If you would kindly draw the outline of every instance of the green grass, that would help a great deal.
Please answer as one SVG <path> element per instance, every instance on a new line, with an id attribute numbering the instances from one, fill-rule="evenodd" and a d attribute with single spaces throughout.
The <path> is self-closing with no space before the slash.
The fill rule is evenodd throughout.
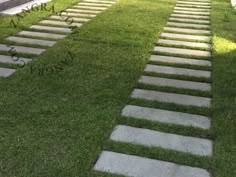
<path id="1" fill-rule="evenodd" d="M 173 7 L 173 1 L 155 0 L 121 0 L 119 3 L 86 24 L 65 39 L 58 42 L 55 46 L 48 49 L 44 54 L 34 59 L 33 64 L 39 67 L 43 65 L 49 66 L 57 64 L 66 57 L 65 53 L 70 50 L 75 57 L 73 62 L 65 66 L 62 72 L 55 74 L 48 73 L 41 77 L 36 72 L 30 75 L 30 66 L 18 70 L 16 74 L 8 79 L 0 79 L 1 96 L 0 107 L 0 176 L 9 177 L 73 177 L 77 176 L 84 177 L 97 175 L 92 172 L 92 168 L 103 147 L 104 143 L 116 123 L 115 119 L 120 117 L 120 111 L 129 100 L 129 95 L 136 83 L 136 79 L 140 76 L 146 62 L 150 55 L 149 51 L 153 48 L 153 44 L 156 40 L 158 33 L 162 30 Z M 1 18 L 1 27 L 5 25 L 6 29 L 1 28 L 1 40 L 13 32 L 18 31 L 32 24 L 36 24 L 39 19 L 46 17 L 47 13 L 37 15 L 33 14 L 24 19 L 25 21 L 16 30 L 7 26 L 11 18 L 7 17 Z M 53 1 L 63 8 L 72 2 Z"/>
<path id="2" fill-rule="evenodd" d="M 236 89 L 236 43 L 236 11 L 231 7 L 230 2 L 221 0 L 213 0 L 212 17 L 212 27 L 214 36 L 213 40 L 214 48 L 213 52 L 214 56 L 213 61 L 213 100 L 214 98 L 213 107 L 213 120 L 213 129 L 216 136 L 214 152 L 215 152 L 214 160 L 215 160 L 214 171 L 215 177 L 223 177 L 236 176 L 236 129 L 235 131 L 236 123 Z M 225 13 L 228 17 L 228 22 L 225 18 Z"/>
<path id="3" fill-rule="evenodd" d="M 144 67 L 147 63 L 154 45 L 163 29 L 174 6 L 174 0 L 120 0 L 120 2 L 84 25 L 80 30 L 76 30 L 66 38 L 59 41 L 54 47 L 48 48 L 47 52 L 34 59 L 33 64 L 37 69 L 31 74 L 29 65 L 22 69 L 18 69 L 17 73 L 8 79 L 0 79 L 0 99 L 0 176 L 9 177 L 116 177 L 119 176 L 91 171 L 102 150 L 108 150 L 174 162 L 181 164 L 199 167 L 209 170 L 214 177 L 231 177 L 236 176 L 236 134 L 235 129 L 236 85 L 236 65 L 235 61 L 236 55 L 236 16 L 229 3 L 221 0 L 214 0 L 212 5 L 213 55 L 213 75 L 212 79 L 177 76 L 143 72 Z M 211 139 L 214 140 L 214 158 L 201 157 L 160 148 L 149 148 L 129 144 L 110 141 L 109 136 L 116 124 L 121 124 L 151 129 L 166 132 Z M 121 110 L 126 104 L 130 104 L 203 115 L 210 117 L 213 125 L 209 131 L 196 128 L 173 125 L 121 117 Z M 141 88 L 195 95 L 213 97 L 213 109 L 177 105 L 152 101 L 148 101 L 128 98 L 134 88 Z M 137 81 L 141 74 L 214 83 L 212 92 L 204 92 L 138 84 Z M 25 18 L 21 25 L 14 29 L 8 25 L 12 17 L 0 17 L 0 41 L 9 35 L 36 23 L 47 16 L 49 12 L 35 13 Z M 42 77 L 38 73 L 41 66 L 52 67 L 56 65 L 69 56 L 65 55 L 69 51 L 73 52 L 74 60 L 63 66 L 63 71 L 52 74 L 47 71 Z M 54 0 L 56 9 L 61 10 L 78 1 L 70 1 Z M 187 65 L 178 65 L 162 63 L 157 64 L 196 69 L 211 70 L 207 67 L 194 67 Z"/>

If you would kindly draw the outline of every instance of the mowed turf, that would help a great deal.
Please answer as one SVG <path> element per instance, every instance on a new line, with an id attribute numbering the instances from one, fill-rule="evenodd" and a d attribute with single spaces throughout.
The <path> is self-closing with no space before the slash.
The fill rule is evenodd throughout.
<path id="1" fill-rule="evenodd" d="M 102 149 L 103 143 L 108 137 L 115 124 L 115 120 L 120 116 L 120 111 L 128 101 L 129 96 L 139 77 L 149 56 L 151 50 L 159 32 L 163 29 L 175 1 L 153 0 L 121 0 L 121 1 L 83 26 L 83 27 L 59 42 L 45 53 L 32 62 L 34 69 L 32 74 L 30 65 L 18 70 L 13 76 L 7 79 L 0 79 L 0 98 L 0 176 L 9 177 L 76 177 L 96 176 L 91 170 Z M 54 67 L 67 57 L 68 50 L 72 53 L 74 60 L 63 65 L 63 71 L 56 73 L 45 72 L 43 76 L 38 74 L 38 69 Z M 35 17 L 29 16 L 24 23 L 18 30 L 24 26 L 28 26 L 46 15 L 46 14 Z M 7 29 L 1 33 L 1 40 L 12 32 L 16 32 L 16 28 L 8 31 Z M 4 17 L 4 25 L 7 25 L 11 18 Z"/>
<path id="2" fill-rule="evenodd" d="M 213 118 L 213 126 L 214 134 L 216 135 L 214 152 L 215 150 L 215 156 L 214 175 L 217 177 L 223 177 L 236 176 L 236 108 L 236 41 L 236 11 L 231 6 L 230 2 L 222 0 L 214 0 L 212 6 L 212 28 L 214 36 L 213 41 L 214 46 L 213 51 L 214 58 L 213 59 Z"/>
<path id="3" fill-rule="evenodd" d="M 105 177 L 117 176 L 93 172 L 92 169 L 100 153 L 104 149 L 174 162 L 187 165 L 199 167 L 209 170 L 213 177 L 230 177 L 236 176 L 236 126 L 235 113 L 236 101 L 235 97 L 236 79 L 236 44 L 236 16 L 229 3 L 221 0 L 214 0 L 212 6 L 213 56 L 213 92 L 213 110 L 201 110 L 201 114 L 212 117 L 212 129 L 208 131 L 197 129 L 131 120 L 127 121 L 120 117 L 120 111 L 129 101 L 129 95 L 135 87 L 153 48 L 158 36 L 163 29 L 174 6 L 175 1 L 147 0 L 121 0 L 117 4 L 87 23 L 83 27 L 67 37 L 32 62 L 32 74 L 30 65 L 18 70 L 10 79 L 0 79 L 0 176 L 9 177 Z M 115 144 L 107 141 L 112 129 L 117 123 L 130 125 L 186 135 L 214 139 L 214 158 L 203 158 L 156 148 L 151 149 L 120 143 Z M 6 29 L 0 28 L 0 39 L 3 39 L 11 33 L 30 25 L 47 16 L 49 12 L 35 13 L 26 17 L 20 26 L 15 29 L 8 27 Z M 190 107 L 185 110 L 181 107 L 177 107 L 158 103 L 145 103 L 144 106 L 149 104 L 154 107 L 193 113 L 200 112 L 195 108 Z M 70 60 L 62 65 L 63 71 L 51 74 L 50 69 L 68 57 L 68 50 L 72 53 L 74 60 Z M 54 0 L 56 9 L 62 9 L 78 1 L 70 1 Z M 0 26 L 7 26 L 11 18 L 7 17 L 0 17 L 5 20 L 0 22 Z M 176 92 L 195 94 L 187 90 L 176 90 Z M 137 103 L 141 100 L 131 100 L 132 105 Z M 170 91 L 170 88 L 160 88 L 164 91 Z M 42 71 L 44 67 L 44 75 L 38 75 Z M 202 95 L 209 95 L 207 92 Z"/>

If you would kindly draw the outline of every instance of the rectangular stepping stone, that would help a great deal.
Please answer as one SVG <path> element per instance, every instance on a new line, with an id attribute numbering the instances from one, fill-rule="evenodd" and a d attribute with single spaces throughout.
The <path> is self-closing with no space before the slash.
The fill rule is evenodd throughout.
<path id="1" fill-rule="evenodd" d="M 210 175 L 206 170 L 194 167 L 186 166 L 164 161 L 156 160 L 142 157 L 124 154 L 113 152 L 107 151 L 103 151 L 94 167 L 94 170 L 99 171 L 116 174 L 123 175 L 129 177 L 210 177 Z"/>
<path id="2" fill-rule="evenodd" d="M 66 9 L 67 12 L 72 12 L 83 13 L 94 14 L 98 14 L 102 12 L 102 11 L 89 10 L 77 9 Z"/>
<path id="3" fill-rule="evenodd" d="M 211 45 L 207 43 L 192 42 L 188 42 L 182 41 L 173 40 L 159 39 L 157 43 L 160 44 L 162 44 L 174 46 L 181 46 L 194 48 L 198 49 L 201 48 L 199 49 L 203 48 L 209 50 L 211 49 Z"/>
<path id="4" fill-rule="evenodd" d="M 140 80 L 139 78 L 139 83 L 150 85 L 162 86 L 169 87 L 181 88 L 188 89 L 197 90 L 206 91 L 210 91 L 211 89 L 211 85 L 207 83 L 195 82 L 191 81 L 187 81 L 172 79 L 156 77 L 146 76 L 141 76 Z"/>
<path id="5" fill-rule="evenodd" d="M 18 37 L 11 36 L 7 38 L 6 39 L 6 40 L 20 43 L 29 44 L 34 44 L 44 46 L 52 46 L 56 44 L 56 42 L 54 41 L 43 40 L 35 39 L 26 38 Z"/>
<path id="6" fill-rule="evenodd" d="M 136 106 L 132 105 L 127 105 L 122 111 L 122 116 L 127 117 L 131 117 L 137 119 L 142 119 L 157 122 L 186 126 L 190 126 L 198 128 L 207 129 L 209 129 L 211 125 L 210 119 L 209 118 L 204 116 L 191 114 L 178 112 L 165 110 L 152 108 Z"/>
<path id="7" fill-rule="evenodd" d="M 176 7 L 173 9 L 183 11 L 191 11 L 204 12 L 210 12 L 210 10 L 209 9 L 201 8 L 197 8 L 183 7 Z"/>
<path id="8" fill-rule="evenodd" d="M 114 4 L 117 2 L 113 1 L 109 1 L 95 0 L 83 0 L 83 2 L 94 3 L 108 4 Z"/>
<path id="9" fill-rule="evenodd" d="M 17 53 L 21 53 L 32 54 L 39 55 L 45 51 L 47 50 L 45 49 L 35 48 L 27 47 L 12 45 L 9 46 L 9 47 L 5 44 L 0 44 L 0 51 L 4 51 L 8 52 L 12 47 Z"/>
<path id="10" fill-rule="evenodd" d="M 181 4 L 185 4 L 198 5 L 204 5 L 208 6 L 211 4 L 207 2 L 199 2 L 185 1 L 177 1 L 177 3 Z"/>
<path id="11" fill-rule="evenodd" d="M 81 18 L 72 17 L 64 16 L 57 16 L 54 15 L 49 17 L 51 19 L 59 20 L 63 21 L 68 20 L 68 22 L 72 22 L 73 19 L 73 22 L 87 22 L 91 19 Z"/>
<path id="12" fill-rule="evenodd" d="M 210 140 L 199 138 L 174 134 L 157 131 L 141 128 L 130 127 L 130 126 L 119 125 L 114 128 L 114 130 L 110 137 L 111 140 L 116 141 L 135 144 L 141 145 L 149 147 L 160 147 L 164 149 L 166 149 L 178 151 L 195 155 L 204 156 L 211 156 L 213 147 L 212 148 L 212 143 Z"/>
<path id="13" fill-rule="evenodd" d="M 75 16 L 73 17 L 79 17 L 92 18 L 96 17 L 96 15 L 94 14 L 88 14 L 80 13 L 76 13 L 62 12 L 61 15 L 66 16 L 73 16 L 71 17 Z"/>
<path id="14" fill-rule="evenodd" d="M 211 14 L 208 12 L 201 12 L 189 11 L 185 11 L 175 10 L 172 12 L 182 14 L 196 15 L 204 15 L 208 16 Z"/>
<path id="15" fill-rule="evenodd" d="M 4 63 L 15 64 L 22 64 L 27 63 L 33 60 L 28 58 L 10 56 L 4 55 L 0 55 L 0 63 Z"/>
<path id="16" fill-rule="evenodd" d="M 174 47 L 163 47 L 157 46 L 159 47 L 155 47 L 154 50 L 156 52 L 166 53 L 171 54 L 186 55 L 190 56 L 205 57 L 211 57 L 211 52 L 207 51 L 196 50 L 190 49 L 172 48 Z"/>
<path id="17" fill-rule="evenodd" d="M 208 35 L 206 34 L 210 34 L 212 33 L 208 30 L 201 30 L 193 29 L 181 28 L 169 27 L 165 27 L 164 29 L 165 31 L 176 32 L 184 33 L 195 34 L 204 34 Z"/>
<path id="18" fill-rule="evenodd" d="M 207 71 L 199 70 L 189 69 L 183 68 L 179 68 L 167 66 L 162 66 L 147 64 L 144 71 L 147 72 L 152 72 L 165 74 L 180 75 L 190 76 L 195 77 L 199 77 L 210 78 L 211 76 L 211 72 Z"/>
<path id="19" fill-rule="evenodd" d="M 210 17 L 208 16 L 195 15 L 191 15 L 179 14 L 172 14 L 171 17 L 177 17 L 184 18 L 197 19 L 210 19 Z"/>
<path id="20" fill-rule="evenodd" d="M 210 24 L 210 21 L 206 20 L 200 20 L 185 18 L 175 18 L 171 17 L 170 19 L 169 17 L 169 21 L 173 21 L 187 23 L 189 22 L 190 23 L 207 24 Z"/>
<path id="21" fill-rule="evenodd" d="M 138 89 L 134 89 L 134 90 L 131 95 L 131 98 L 148 100 L 151 101 L 157 101 L 167 103 L 172 103 L 187 106 L 207 107 L 210 107 L 211 101 L 211 99 L 209 98 L 197 96 L 192 96 L 188 95 L 171 93 L 155 91 L 150 90 Z"/>
<path id="22" fill-rule="evenodd" d="M 66 35 L 58 34 L 46 33 L 40 32 L 26 31 L 22 31 L 17 34 L 19 35 L 27 36 L 38 37 L 48 38 L 57 39 L 62 39 L 66 37 Z"/>
<path id="23" fill-rule="evenodd" d="M 203 29 L 208 29 L 211 27 L 208 25 L 204 25 L 196 24 L 184 23 L 172 22 L 168 22 L 167 24 L 168 26 L 181 27 L 188 28 Z"/>
<path id="24" fill-rule="evenodd" d="M 32 29 L 46 31 L 48 31 L 53 32 L 51 31 L 58 32 L 71 33 L 72 31 L 72 30 L 68 28 L 54 27 L 45 26 L 37 25 L 33 25 L 28 28 Z"/>
<path id="25" fill-rule="evenodd" d="M 43 24 L 53 25 L 60 26 L 72 26 L 81 27 L 82 25 L 82 23 L 74 23 L 74 22 L 70 24 L 70 21 L 68 21 L 68 23 L 63 21 L 59 21 L 49 20 L 43 20 L 38 23 Z"/>
<path id="26" fill-rule="evenodd" d="M 5 68 L 0 67 L 0 77 L 4 77 L 5 78 L 10 76 L 17 70 L 13 69 Z"/>
<path id="27" fill-rule="evenodd" d="M 78 5 L 91 6 L 104 7 L 108 7 L 113 6 L 111 4 L 107 4 L 95 3 L 90 3 L 80 2 L 82 3 L 78 3 Z"/>
<path id="28" fill-rule="evenodd" d="M 180 64 L 188 64 L 192 65 L 207 66 L 211 66 L 211 62 L 206 60 L 202 60 L 196 59 L 185 58 L 169 56 L 153 55 L 150 57 L 150 61 L 159 62 L 173 63 Z"/>
<path id="29" fill-rule="evenodd" d="M 177 7 L 187 7 L 198 8 L 202 8 L 211 9 L 211 6 L 206 6 L 198 5 L 184 4 L 176 4 Z"/>
<path id="30" fill-rule="evenodd" d="M 105 7 L 95 7 L 89 6 L 85 6 L 75 5 L 77 6 L 73 6 L 73 7 L 81 9 L 85 9 L 94 10 L 102 11 L 108 9 Z"/>
<path id="31" fill-rule="evenodd" d="M 171 33 L 167 33 L 163 32 L 165 33 L 161 33 L 161 37 L 169 38 L 174 39 L 179 39 L 190 40 L 194 40 L 208 42 L 211 40 L 211 37 L 207 36 L 194 35 L 186 34 L 179 34 Z"/>

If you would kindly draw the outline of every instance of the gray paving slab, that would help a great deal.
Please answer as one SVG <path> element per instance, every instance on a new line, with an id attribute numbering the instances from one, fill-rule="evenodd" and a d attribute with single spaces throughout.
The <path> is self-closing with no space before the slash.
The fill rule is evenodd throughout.
<path id="1" fill-rule="evenodd" d="M 32 29 L 39 30 L 52 32 L 56 32 L 71 33 L 72 31 L 72 30 L 68 28 L 57 27 L 53 27 L 38 25 L 33 25 L 28 28 Z"/>
<path id="2" fill-rule="evenodd" d="M 78 4 L 78 5 L 91 6 L 104 7 L 109 7 L 113 5 L 111 4 L 107 4 L 95 3 L 91 3 L 81 2 L 79 3 Z"/>
<path id="3" fill-rule="evenodd" d="M 107 7 L 100 7 L 86 6 L 76 5 L 72 7 L 75 8 L 82 9 L 95 10 L 102 11 L 107 9 Z"/>
<path id="4" fill-rule="evenodd" d="M 208 30 L 199 30 L 195 29 L 181 28 L 170 27 L 166 27 L 165 26 L 164 31 L 177 32 L 181 33 L 196 34 L 200 34 L 209 35 L 212 33 Z"/>
<path id="5" fill-rule="evenodd" d="M 181 14 L 196 15 L 204 15 L 209 16 L 210 14 L 210 12 L 202 12 L 188 11 L 175 10 L 172 12 L 176 13 Z"/>
<path id="6" fill-rule="evenodd" d="M 211 52 L 207 51 L 198 50 L 188 49 L 175 48 L 171 47 L 165 47 L 157 46 L 159 47 L 154 47 L 154 52 L 158 52 L 171 54 L 186 55 L 190 56 L 205 57 L 211 57 Z"/>
<path id="7" fill-rule="evenodd" d="M 182 34 L 168 33 L 164 32 L 159 36 L 172 39 L 179 39 L 190 40 L 194 40 L 206 42 L 210 42 L 211 38 L 210 36 L 193 35 L 187 34 Z"/>
<path id="8" fill-rule="evenodd" d="M 208 2 L 200 2 L 186 1 L 177 1 L 177 3 L 181 4 L 185 4 L 198 5 L 204 5 L 208 6 L 212 4 Z"/>
<path id="9" fill-rule="evenodd" d="M 147 100 L 152 101 L 157 101 L 167 103 L 172 103 L 187 106 L 206 107 L 210 107 L 211 103 L 211 99 L 206 97 L 194 96 L 179 94 L 163 92 L 149 90 L 139 89 L 134 89 L 134 90 L 131 95 L 132 98 Z"/>
<path id="10" fill-rule="evenodd" d="M 159 109 L 144 107 L 132 105 L 126 105 L 122 111 L 122 116 L 127 117 L 135 118 L 136 119 L 140 119 L 157 122 L 163 123 L 174 124 L 184 126 L 188 126 L 205 129 L 209 129 L 211 125 L 211 122 L 209 118 L 204 116 L 191 114 L 173 111 L 163 110 L 164 109 Z"/>
<path id="11" fill-rule="evenodd" d="M 198 8 L 202 8 L 211 9 L 211 6 L 206 6 L 198 5 L 184 4 L 178 4 L 177 2 L 176 7 L 187 7 Z"/>
<path id="12" fill-rule="evenodd" d="M 166 149 L 173 150 L 200 156 L 212 156 L 212 141 L 211 141 L 207 139 L 198 138 L 187 136 L 185 136 L 157 131 L 141 128 L 137 128 L 129 126 L 121 125 L 117 125 L 114 129 L 110 137 L 111 140 L 116 141 L 135 144 L 141 145 L 149 147 L 160 147 L 164 149 Z"/>
<path id="13" fill-rule="evenodd" d="M 146 158 L 137 156 L 130 155 L 107 151 L 103 151 L 99 158 L 94 167 L 94 170 L 104 172 L 123 175 L 129 177 L 210 177 L 210 175 L 206 170 L 194 167 L 179 165 L 174 163 L 163 161 Z"/>
<path id="14" fill-rule="evenodd" d="M 27 36 L 36 37 L 48 38 L 55 39 L 62 39 L 66 37 L 66 35 L 59 34 L 47 33 L 40 32 L 26 31 L 22 31 L 17 34 L 19 35 Z"/>
<path id="15" fill-rule="evenodd" d="M 151 61 L 158 62 L 162 62 L 178 64 L 186 64 L 202 66 L 211 66 L 211 62 L 206 60 L 193 59 L 187 58 L 178 57 L 168 56 L 155 55 L 151 55 L 150 60 Z"/>
<path id="16" fill-rule="evenodd" d="M 94 3 L 108 4 L 114 4 L 117 2 L 115 1 L 109 1 L 95 0 L 83 0 L 83 2 Z"/>
<path id="17" fill-rule="evenodd" d="M 102 12 L 102 11 L 89 10 L 79 9 L 66 9 L 67 12 L 72 12 L 81 13 L 94 14 L 98 14 Z"/>
<path id="18" fill-rule="evenodd" d="M 48 18 L 51 19 L 52 19 L 64 21 L 67 20 L 68 22 L 72 22 L 73 19 L 73 22 L 87 22 L 91 19 L 85 18 L 78 18 L 74 17 L 62 16 L 53 15 Z"/>
<path id="19" fill-rule="evenodd" d="M 209 50 L 211 49 L 211 45 L 208 43 L 192 42 L 181 41 L 173 40 L 159 39 L 157 43 L 160 44 L 162 44 L 174 46 L 181 46 L 194 48 L 198 49 L 201 48 L 199 49 L 203 48 Z"/>
<path id="20" fill-rule="evenodd" d="M 210 21 L 208 20 L 199 20 L 186 18 L 182 18 L 176 17 L 178 18 L 174 17 L 176 18 L 172 17 L 168 19 L 170 20 L 168 21 L 173 21 L 186 23 L 190 23 L 205 24 L 210 24 Z"/>
<path id="21" fill-rule="evenodd" d="M 207 83 L 198 82 L 188 81 L 172 79 L 157 77 L 145 76 L 141 76 L 140 80 L 139 78 L 139 83 L 150 85 L 160 86 L 169 87 L 181 88 L 188 89 L 204 91 L 210 91 L 211 89 L 211 85 Z"/>
<path id="22" fill-rule="evenodd" d="M 11 50 L 12 48 L 13 50 L 11 51 L 15 50 L 17 53 L 21 53 L 32 54 L 39 55 L 45 51 L 46 51 L 46 49 L 42 49 L 38 48 L 27 47 L 12 45 L 9 46 L 5 44 L 0 44 L 0 51 L 5 51 L 7 52 Z"/>
<path id="23" fill-rule="evenodd" d="M 187 11 L 191 11 L 204 12 L 210 12 L 210 9 L 202 8 L 198 8 L 184 7 L 177 7 L 173 8 L 176 10 Z"/>
<path id="24" fill-rule="evenodd" d="M 0 55 L 0 63 L 5 63 L 14 64 L 23 65 L 33 60 L 29 58 L 27 58 L 14 56 Z"/>
<path id="25" fill-rule="evenodd" d="M 78 17 L 93 18 L 97 16 L 95 14 L 91 14 L 79 13 L 74 13 L 66 12 L 62 12 L 61 15 L 64 16 Z"/>
<path id="26" fill-rule="evenodd" d="M 0 67 L 0 77 L 4 77 L 5 78 L 10 76 L 17 70 L 13 69 L 5 68 Z"/>
<path id="27" fill-rule="evenodd" d="M 55 41 L 51 41 L 45 40 L 34 39 L 19 37 L 9 36 L 11 37 L 6 38 L 6 40 L 14 42 L 28 44 L 32 44 L 44 46 L 52 46 L 56 44 L 56 42 Z"/>
<path id="28" fill-rule="evenodd" d="M 187 28 L 202 29 L 210 29 L 210 26 L 208 25 L 196 24 L 184 23 L 172 22 L 168 22 L 167 25 L 169 26 L 180 27 Z"/>
<path id="29" fill-rule="evenodd" d="M 64 26 L 73 26 L 80 27 L 84 24 L 80 23 L 74 23 L 76 22 L 71 23 L 72 21 L 65 22 L 63 21 L 47 20 L 43 20 L 38 23 L 43 24 L 49 25 Z"/>
<path id="30" fill-rule="evenodd" d="M 171 13 L 171 17 L 187 18 L 192 19 L 201 19 L 208 20 L 211 18 L 208 16 L 195 15 L 183 14 L 177 14 L 173 13 L 172 15 Z"/>
<path id="31" fill-rule="evenodd" d="M 152 72 L 166 74 L 177 75 L 190 76 L 195 77 L 199 77 L 210 78 L 211 76 L 211 72 L 208 71 L 198 70 L 191 69 L 181 68 L 166 66 L 162 66 L 147 64 L 144 70 L 146 72 Z"/>

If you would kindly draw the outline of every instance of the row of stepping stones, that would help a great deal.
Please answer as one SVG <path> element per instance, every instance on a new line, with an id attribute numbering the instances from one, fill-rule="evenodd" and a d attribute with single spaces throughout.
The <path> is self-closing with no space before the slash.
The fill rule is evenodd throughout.
<path id="1" fill-rule="evenodd" d="M 59 14 L 58 13 L 50 16 L 46 19 L 39 22 L 35 25 L 30 26 L 28 29 L 21 31 L 14 36 L 10 36 L 5 39 L 6 43 L 0 44 L 0 53 L 1 51 L 0 59 L 0 63 L 15 64 L 19 65 L 25 63 L 25 64 L 32 61 L 32 58 L 16 57 L 15 55 L 27 54 L 35 57 L 41 54 L 46 51 L 47 47 L 51 47 L 56 44 L 58 40 L 65 38 L 67 34 L 72 32 L 73 28 L 69 27 L 80 27 L 86 22 L 97 16 L 97 15 L 111 6 L 117 2 L 114 0 L 83 0 L 83 1 L 67 9 Z M 0 77 L 8 77 L 14 73 L 17 69 L 6 68 L 0 67 Z M 12 45 L 8 45 L 7 42 L 11 42 L 16 43 Z M 32 45 L 36 45 L 38 47 L 32 47 Z M 28 46 L 31 45 L 31 47 Z"/>
<path id="2" fill-rule="evenodd" d="M 154 48 L 149 62 L 144 69 L 144 73 L 137 82 L 153 89 L 145 89 L 135 88 L 131 95 L 131 99 L 138 99 L 147 102 L 156 101 L 163 104 L 175 105 L 179 105 L 185 108 L 191 106 L 199 109 L 210 110 L 211 104 L 211 98 L 207 97 L 161 91 L 152 86 L 173 88 L 177 89 L 211 93 L 211 86 L 210 82 L 211 76 L 211 42 L 210 19 L 210 11 L 211 9 L 210 0 L 177 0 L 177 3 L 161 35 Z M 210 173 L 205 169 L 192 166 L 180 165 L 183 163 L 176 163 L 134 155 L 104 150 L 100 155 L 94 167 L 95 171 L 114 174 L 118 174 L 131 177 L 211 177 Z M 150 148 L 154 147 L 164 149 L 171 150 L 177 153 L 186 153 L 196 156 L 212 158 L 213 152 L 213 140 L 207 139 L 153 130 L 146 128 L 140 128 L 124 125 L 117 125 L 110 136 L 110 140 L 113 142 L 129 143 L 135 145 L 143 146 Z M 126 119 L 140 119 L 160 123 L 176 125 L 186 127 L 191 127 L 206 130 L 211 129 L 211 121 L 209 117 L 203 116 L 200 112 L 197 114 L 192 114 L 185 112 L 172 111 L 171 105 L 168 110 L 149 107 L 140 106 L 139 102 L 134 105 L 126 105 L 122 111 L 122 117 Z"/>

